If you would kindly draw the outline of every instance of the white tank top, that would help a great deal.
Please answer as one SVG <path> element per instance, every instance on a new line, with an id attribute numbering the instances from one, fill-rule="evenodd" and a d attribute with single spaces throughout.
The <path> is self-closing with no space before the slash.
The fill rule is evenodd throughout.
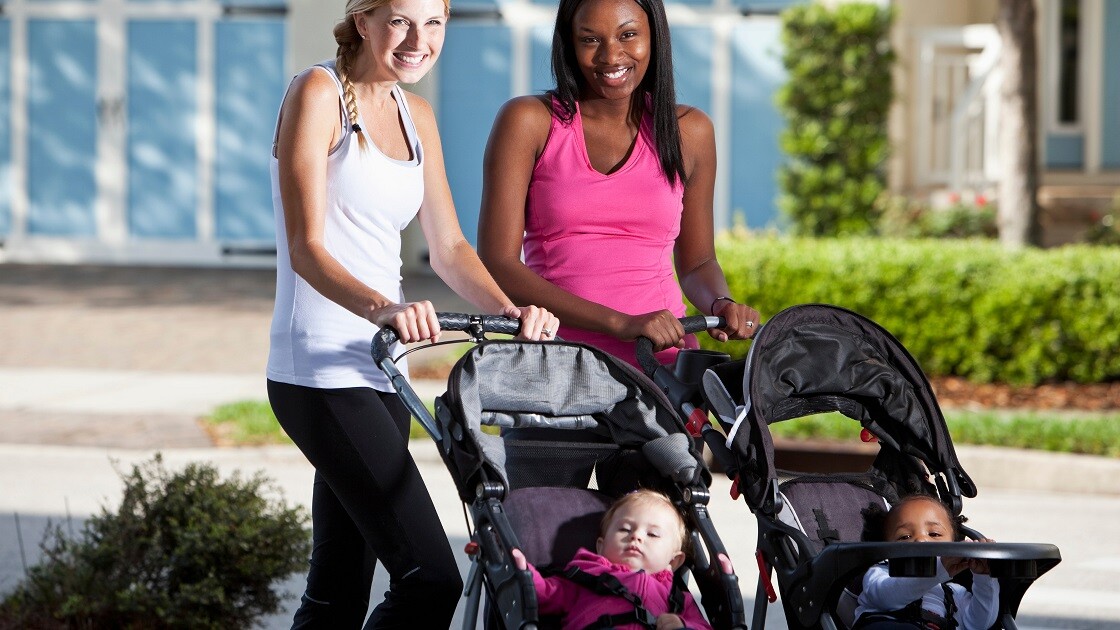
<path id="1" fill-rule="evenodd" d="M 357 279 L 392 300 L 405 301 L 401 289 L 401 232 L 417 213 L 424 198 L 423 151 L 403 93 L 398 86 L 392 89 L 414 159 L 406 163 L 383 155 L 367 134 L 367 148 L 363 152 L 345 114 L 343 91 L 332 60 L 315 66 L 329 72 L 339 88 L 341 139 L 328 156 L 324 240 L 327 251 Z M 278 162 L 274 145 L 270 168 L 277 243 L 277 283 L 267 375 L 273 381 L 318 388 L 370 387 L 387 392 L 394 391 L 388 379 L 374 363 L 370 353 L 371 341 L 378 327 L 323 296 L 291 269 L 282 202 L 279 191 Z M 359 119 L 360 133 L 367 133 L 365 122 Z M 398 365 L 407 376 L 407 367 L 403 361 Z"/>

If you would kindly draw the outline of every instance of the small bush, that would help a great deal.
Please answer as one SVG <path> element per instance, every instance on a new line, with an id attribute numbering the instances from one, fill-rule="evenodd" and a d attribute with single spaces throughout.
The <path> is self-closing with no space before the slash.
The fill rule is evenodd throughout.
<path id="1" fill-rule="evenodd" d="M 1110 212 L 1098 216 L 1087 232 L 1085 238 L 1086 242 L 1093 245 L 1120 245 L 1120 196 L 1114 199 Z"/>
<path id="2" fill-rule="evenodd" d="M 884 236 L 902 238 L 996 238 L 998 234 L 996 206 L 981 196 L 977 196 L 971 204 L 957 197 L 949 206 L 942 208 L 933 208 L 929 205 L 918 201 L 885 193 L 876 205 L 879 210 L 879 233 Z"/>
<path id="3" fill-rule="evenodd" d="M 832 8 L 814 2 L 794 5 L 782 13 L 783 62 L 790 78 L 778 91 L 777 104 L 787 124 L 779 141 L 788 158 L 778 173 L 781 192 L 778 204 L 796 234 L 810 236 L 862 235 L 873 233 L 877 225 L 875 201 L 885 188 L 884 163 L 888 154 L 887 118 L 892 98 L 891 66 L 895 56 L 887 42 L 893 13 L 872 3 L 844 3 Z"/>
<path id="4" fill-rule="evenodd" d="M 30 569 L 28 576 L 0 605 L 0 627 L 43 628 L 248 628 L 257 616 L 277 611 L 280 599 L 270 586 L 305 566 L 310 546 L 306 515 L 300 510 L 286 507 L 281 501 L 265 498 L 274 488 L 259 473 L 246 480 L 237 475 L 223 482 L 213 466 L 191 463 L 180 473 L 168 473 L 158 455 L 152 461 L 133 467 L 131 474 L 121 476 L 126 485 L 121 505 L 115 513 L 105 510 L 87 521 L 79 538 L 69 539 L 58 525 L 50 530 L 43 544 L 44 562 Z"/>

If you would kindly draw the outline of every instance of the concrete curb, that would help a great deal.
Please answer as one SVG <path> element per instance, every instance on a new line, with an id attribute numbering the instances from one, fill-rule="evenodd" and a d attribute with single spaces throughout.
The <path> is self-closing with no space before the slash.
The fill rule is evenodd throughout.
<path id="1" fill-rule="evenodd" d="M 963 467 L 981 491 L 986 487 L 1043 492 L 1068 492 L 1120 496 L 1120 459 L 1074 454 L 1048 452 L 987 446 L 956 446 L 958 457 Z"/>

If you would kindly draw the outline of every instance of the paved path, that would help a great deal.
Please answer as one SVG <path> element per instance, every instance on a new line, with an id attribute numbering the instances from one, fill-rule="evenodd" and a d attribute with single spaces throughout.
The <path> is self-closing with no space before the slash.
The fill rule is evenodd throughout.
<path id="1" fill-rule="evenodd" d="M 158 269 L 0 265 L 0 412 L 0 593 L 23 577 L 23 563 L 37 560 L 37 544 L 47 521 L 78 520 L 118 501 L 121 484 L 116 472 L 161 451 L 170 467 L 193 461 L 211 461 L 224 472 L 261 470 L 274 479 L 287 501 L 308 505 L 312 470 L 295 448 L 213 448 L 196 419 L 218 404 L 244 399 L 263 399 L 263 370 L 273 289 L 272 273 L 256 270 Z M 1120 518 L 1120 463 L 1099 458 L 1051 455 L 1003 449 L 961 447 L 959 456 L 980 487 L 980 496 L 965 505 L 973 526 L 1001 541 L 1058 543 L 1065 560 L 1029 591 L 1019 614 L 1026 628 L 1120 628 L 1120 539 L 1115 534 Z M 754 595 L 751 568 L 755 533 L 753 518 L 744 504 L 727 498 L 727 481 L 717 477 L 710 511 L 739 568 L 747 595 Z M 412 448 L 455 549 L 467 539 L 462 511 L 447 474 L 428 441 L 417 441 Z M 413 278 L 414 295 L 431 298 L 442 311 L 472 310 L 434 278 Z M 286 582 L 285 610 L 262 621 L 263 628 L 286 628 L 302 583 L 299 575 Z M 440 383 L 417 383 L 425 399 L 441 390 Z M 779 610 L 771 609 L 769 628 L 785 627 Z M 384 576 L 379 574 L 374 593 L 385 590 Z"/>

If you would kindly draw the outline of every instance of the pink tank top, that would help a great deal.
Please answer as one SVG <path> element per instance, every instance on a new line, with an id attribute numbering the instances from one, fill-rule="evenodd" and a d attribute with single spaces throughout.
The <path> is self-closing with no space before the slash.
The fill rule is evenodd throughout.
<path id="1" fill-rule="evenodd" d="M 686 314 L 682 294 L 674 274 L 672 255 L 683 211 L 683 185 L 679 181 L 671 186 L 664 176 L 653 142 L 651 114 L 644 115 L 632 152 L 624 165 L 611 175 L 602 174 L 592 167 L 586 148 L 579 108 L 570 123 L 563 123 L 556 115 L 559 104 L 554 100 L 550 132 L 546 145 L 534 169 L 527 196 L 524 252 L 525 264 L 545 279 L 575 295 L 631 315 L 666 309 L 680 317 Z M 591 344 L 636 365 L 633 342 L 624 342 L 604 334 L 560 325 L 559 334 L 563 339 Z M 660 352 L 657 357 L 663 364 L 673 361 L 676 348 Z M 696 348 L 696 339 L 690 335 L 685 344 Z"/>

